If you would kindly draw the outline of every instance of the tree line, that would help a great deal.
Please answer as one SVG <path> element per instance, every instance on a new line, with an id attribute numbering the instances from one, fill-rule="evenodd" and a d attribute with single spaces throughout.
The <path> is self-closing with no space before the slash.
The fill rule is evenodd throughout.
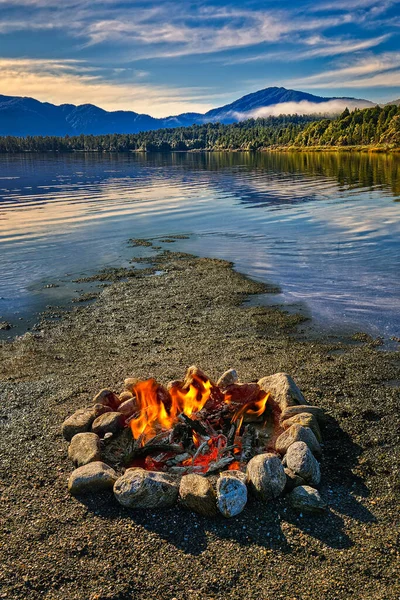
<path id="1" fill-rule="evenodd" d="M 74 152 L 79 151 L 94 152 L 120 152 L 141 151 L 145 152 L 239 150 L 245 151 L 281 147 L 290 147 L 333 146 L 342 147 L 358 145 L 400 146 L 400 107 L 395 105 L 381 107 L 377 106 L 365 109 L 357 109 L 351 112 L 347 108 L 338 118 L 330 119 L 319 116 L 308 116 L 290 115 L 246 120 L 242 122 L 229 124 L 212 123 L 128 134 L 85 135 L 58 137 L 54 136 L 0 137 L 0 153 L 37 152 Z"/>

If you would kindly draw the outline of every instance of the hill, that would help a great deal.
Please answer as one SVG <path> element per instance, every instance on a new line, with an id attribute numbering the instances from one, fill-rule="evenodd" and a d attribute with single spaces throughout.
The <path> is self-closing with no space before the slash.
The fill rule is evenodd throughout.
<path id="1" fill-rule="evenodd" d="M 146 114 L 141 114 L 131 111 L 107 111 L 91 104 L 79 105 L 65 104 L 58 106 L 31 98 L 7 96 L 0 96 L 0 135 L 23 136 L 59 136 L 84 134 L 99 135 L 117 133 L 129 134 L 166 128 L 182 127 L 211 122 L 233 123 L 252 116 L 252 111 L 274 106 L 279 114 L 279 106 L 282 105 L 282 114 L 288 111 L 289 104 L 291 113 L 309 112 L 315 108 L 315 113 L 331 111 L 332 100 L 340 113 L 347 105 L 349 108 L 369 106 L 374 104 L 366 100 L 350 98 L 327 98 L 284 88 L 270 87 L 242 97 L 230 104 L 211 110 L 204 114 L 196 113 L 188 113 L 162 118 L 155 118 Z M 300 102 L 299 111 L 293 108 Z M 307 102 L 307 111 L 303 106 Z"/>

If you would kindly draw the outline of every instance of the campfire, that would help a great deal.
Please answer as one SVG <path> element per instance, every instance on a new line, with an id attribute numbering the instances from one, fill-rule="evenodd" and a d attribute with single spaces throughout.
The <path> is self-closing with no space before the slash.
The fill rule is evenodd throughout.
<path id="1" fill-rule="evenodd" d="M 323 504 L 318 492 L 309 485 L 318 485 L 320 477 L 319 464 L 316 459 L 321 453 L 321 436 L 319 422 L 324 420 L 323 411 L 317 407 L 309 406 L 293 380 L 286 373 L 278 373 L 251 383 L 240 383 L 235 369 L 228 370 L 215 383 L 197 366 L 191 366 L 183 379 L 171 381 L 165 387 L 152 378 L 144 380 L 130 378 L 125 380 L 123 391 L 117 394 L 107 388 L 96 395 L 93 406 L 80 409 L 63 423 L 63 435 L 70 443 L 68 453 L 77 468 L 71 476 L 68 487 L 73 494 L 113 487 L 116 498 L 122 505 L 137 508 L 171 506 L 179 496 L 184 505 L 203 514 L 214 514 L 217 506 L 225 516 L 233 516 L 242 510 L 247 500 L 247 484 L 262 501 L 289 491 L 300 501 L 320 510 Z"/>

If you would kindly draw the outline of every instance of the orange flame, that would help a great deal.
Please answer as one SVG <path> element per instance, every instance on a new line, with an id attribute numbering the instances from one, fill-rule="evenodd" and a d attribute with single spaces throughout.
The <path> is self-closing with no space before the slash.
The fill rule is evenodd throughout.
<path id="1" fill-rule="evenodd" d="M 228 470 L 240 470 L 240 463 L 238 461 L 234 461 L 228 466 Z"/>
<path id="2" fill-rule="evenodd" d="M 239 430 L 245 415 L 250 415 L 256 417 L 260 417 L 264 412 L 270 395 L 269 391 L 268 393 L 263 392 L 259 395 L 261 396 L 257 401 L 253 401 L 245 404 L 237 410 L 234 414 L 232 418 L 232 422 L 239 421 L 238 430 Z"/>
<path id="3" fill-rule="evenodd" d="M 202 409 L 209 398 L 211 393 L 212 384 L 209 380 L 203 381 L 199 376 L 193 376 L 193 382 L 188 389 L 171 388 L 169 391 L 169 397 L 171 400 L 171 406 L 167 409 L 164 403 L 159 397 L 157 393 L 159 387 L 155 379 L 151 379 L 137 382 L 133 389 L 136 397 L 139 413 L 137 417 L 130 420 L 129 424 L 134 438 L 143 437 L 143 443 L 148 440 L 161 430 L 168 430 L 177 422 L 178 416 L 182 413 L 190 417 L 194 413 L 198 412 Z"/>

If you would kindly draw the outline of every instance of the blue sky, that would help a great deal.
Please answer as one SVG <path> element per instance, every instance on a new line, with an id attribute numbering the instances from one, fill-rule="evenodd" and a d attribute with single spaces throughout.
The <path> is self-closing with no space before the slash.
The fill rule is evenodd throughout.
<path id="1" fill-rule="evenodd" d="M 0 93 L 7 95 L 24 95 L 56 103 L 92 103 L 110 110 L 125 109 L 161 116 L 190 111 L 202 112 L 227 103 L 247 93 L 270 86 L 282 86 L 329 96 L 352 96 L 379 101 L 387 101 L 400 97 L 400 0 L 383 0 L 249 1 L 196 0 L 192 1 L 144 0 L 123 1 L 109 0 L 0 0 Z"/>

